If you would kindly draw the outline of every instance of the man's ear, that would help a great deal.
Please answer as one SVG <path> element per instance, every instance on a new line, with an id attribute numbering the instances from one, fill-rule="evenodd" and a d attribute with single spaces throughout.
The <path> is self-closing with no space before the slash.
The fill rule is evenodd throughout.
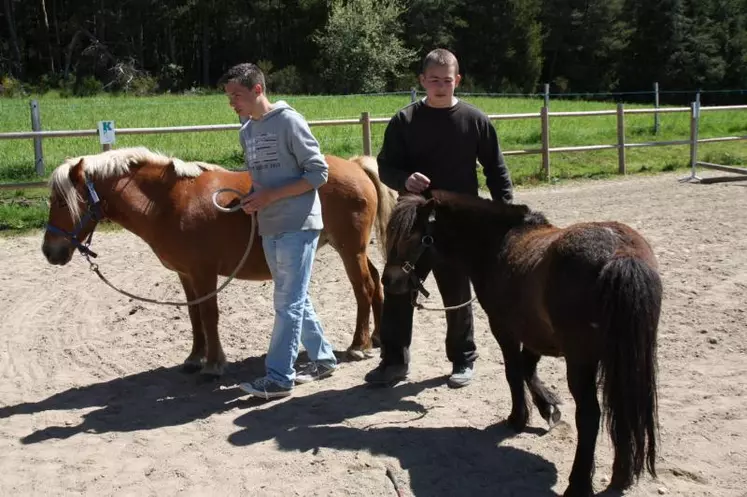
<path id="1" fill-rule="evenodd" d="M 457 74 L 454 81 L 455 84 L 455 88 L 458 87 L 462 79 L 462 78 L 461 74 Z"/>
<path id="2" fill-rule="evenodd" d="M 71 168 L 69 173 L 69 177 L 71 181 L 74 185 L 78 185 L 84 183 L 84 160 L 81 158 L 77 164 Z"/>

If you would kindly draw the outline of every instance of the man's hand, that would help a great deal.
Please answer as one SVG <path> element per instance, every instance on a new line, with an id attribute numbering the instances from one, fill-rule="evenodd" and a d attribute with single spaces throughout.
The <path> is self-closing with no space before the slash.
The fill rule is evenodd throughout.
<path id="1" fill-rule="evenodd" d="M 243 198 L 241 202 L 242 210 L 247 214 L 251 214 L 259 211 L 276 200 L 275 196 L 272 190 L 260 190 L 262 191 L 255 192 Z"/>
<path id="2" fill-rule="evenodd" d="M 414 173 L 408 177 L 405 184 L 405 188 L 409 191 L 415 193 L 420 193 L 429 187 L 430 183 L 430 179 L 424 175 L 420 173 Z"/>

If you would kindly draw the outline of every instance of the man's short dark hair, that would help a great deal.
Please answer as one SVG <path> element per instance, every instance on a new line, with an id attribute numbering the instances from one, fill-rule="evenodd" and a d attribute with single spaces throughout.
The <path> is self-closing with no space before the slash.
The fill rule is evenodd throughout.
<path id="1" fill-rule="evenodd" d="M 455 68 L 456 74 L 459 74 L 459 65 L 456 56 L 448 50 L 441 48 L 433 50 L 427 54 L 423 61 L 422 68 L 423 75 L 430 66 L 451 66 Z"/>
<path id="2" fill-rule="evenodd" d="M 241 63 L 230 68 L 218 81 L 218 86 L 222 88 L 229 83 L 238 83 L 250 89 L 254 87 L 255 85 L 260 84 L 263 91 L 265 91 L 265 77 L 261 69 L 256 64 L 250 63 Z"/>

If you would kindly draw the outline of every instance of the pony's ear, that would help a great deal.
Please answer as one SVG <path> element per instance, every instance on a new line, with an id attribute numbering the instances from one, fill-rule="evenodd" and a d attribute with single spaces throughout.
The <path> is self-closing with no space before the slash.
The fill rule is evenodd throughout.
<path id="1" fill-rule="evenodd" d="M 76 165 L 70 168 L 69 177 L 72 183 L 76 185 L 84 182 L 84 178 L 83 159 L 81 158 Z"/>
<path id="2" fill-rule="evenodd" d="M 185 163 L 181 160 L 176 158 L 172 158 L 170 163 L 170 167 L 166 169 L 171 173 L 178 174 L 179 170 L 184 170 L 185 166 Z"/>
<path id="3" fill-rule="evenodd" d="M 418 218 L 425 219 L 429 221 L 435 221 L 435 199 L 429 198 L 425 203 L 418 207 Z"/>

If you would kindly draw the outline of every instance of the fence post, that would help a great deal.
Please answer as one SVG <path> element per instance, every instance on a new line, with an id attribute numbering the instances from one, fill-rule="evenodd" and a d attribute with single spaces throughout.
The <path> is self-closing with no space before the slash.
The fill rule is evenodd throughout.
<path id="1" fill-rule="evenodd" d="M 415 88 L 413 88 L 415 87 L 411 88 L 411 96 L 410 94 L 411 99 L 411 103 L 412 103 L 416 102 L 417 98 L 417 92 Z"/>
<path id="2" fill-rule="evenodd" d="M 545 107 L 549 107 L 550 98 L 549 83 L 545 83 L 544 86 L 544 105 Z"/>
<path id="3" fill-rule="evenodd" d="M 626 174 L 626 161 L 625 138 L 624 104 L 618 102 L 617 107 L 617 130 L 618 152 L 618 174 Z"/>
<path id="4" fill-rule="evenodd" d="M 655 109 L 659 108 L 660 104 L 659 83 L 655 81 L 654 85 L 655 99 Z M 660 116 L 658 112 L 654 112 L 654 135 L 658 134 L 660 129 Z"/>
<path id="5" fill-rule="evenodd" d="M 545 179 L 550 179 L 550 163 L 549 140 L 549 109 L 546 105 L 541 108 L 541 130 L 542 152 L 542 173 Z"/>
<path id="6" fill-rule="evenodd" d="M 363 139 L 363 155 L 372 155 L 371 136 L 371 127 L 370 116 L 369 112 L 366 111 L 361 113 L 361 119 Z"/>
<path id="7" fill-rule="evenodd" d="M 34 140 L 35 168 L 38 176 L 44 176 L 45 172 L 42 143 L 42 137 L 35 137 Z M 30 101 L 32 131 L 38 132 L 42 130 L 39 105 L 37 100 Z"/>
<path id="8" fill-rule="evenodd" d="M 700 113 L 700 102 L 697 100 L 691 104 L 691 118 L 690 141 L 690 151 L 691 173 L 691 178 L 696 178 L 696 169 L 698 150 L 699 121 Z"/>

